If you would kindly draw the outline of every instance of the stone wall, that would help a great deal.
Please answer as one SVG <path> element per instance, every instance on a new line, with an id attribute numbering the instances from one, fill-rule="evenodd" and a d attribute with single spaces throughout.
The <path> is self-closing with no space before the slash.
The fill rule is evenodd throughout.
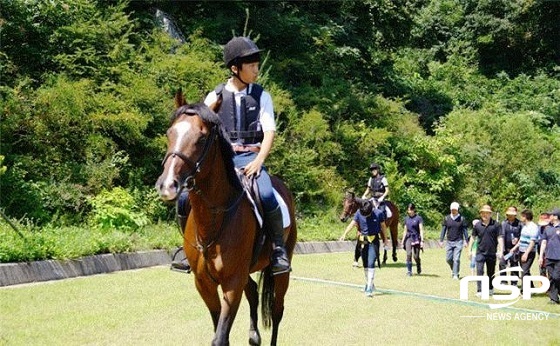
<path id="1" fill-rule="evenodd" d="M 6 263 L 0 264 L 0 287 L 35 282 L 54 280 L 133 269 L 170 264 L 172 254 L 164 250 L 154 250 L 141 252 L 118 254 L 105 254 L 85 257 L 73 260 L 52 260 L 16 263 Z M 293 253 L 297 254 L 349 252 L 354 251 L 355 241 L 328 241 L 324 242 L 298 242 Z M 437 246 L 437 242 L 430 242 L 425 245 L 431 247 Z"/>

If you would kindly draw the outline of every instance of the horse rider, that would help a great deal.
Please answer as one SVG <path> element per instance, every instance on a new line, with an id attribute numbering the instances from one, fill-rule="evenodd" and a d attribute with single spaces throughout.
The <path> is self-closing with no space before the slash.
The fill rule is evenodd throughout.
<path id="1" fill-rule="evenodd" d="M 364 200 L 370 195 L 376 207 L 380 209 L 384 212 L 386 218 L 392 216 L 388 214 L 388 209 L 385 203 L 385 200 L 389 193 L 389 185 L 387 180 L 385 176 L 381 174 L 380 165 L 376 163 L 372 163 L 369 167 L 370 173 L 371 171 L 371 176 L 368 180 L 366 189 L 362 197 Z"/>
<path id="2" fill-rule="evenodd" d="M 269 93 L 260 85 L 255 83 L 258 77 L 261 51 L 253 41 L 247 37 L 234 37 L 225 45 L 223 55 L 225 64 L 231 74 L 230 78 L 224 83 L 220 84 L 206 96 L 204 103 L 214 109 L 219 105 L 217 112 L 231 140 L 232 147 L 235 152 L 234 161 L 236 168 L 241 169 L 247 177 L 255 177 L 264 211 L 264 228 L 272 240 L 273 246 L 271 261 L 273 276 L 291 271 L 290 264 L 283 239 L 284 233 L 282 213 L 278 202 L 274 194 L 271 180 L 264 163 L 270 152 L 274 141 L 276 126 L 272 99 Z M 183 230 L 189 213 L 190 209 L 188 199 L 188 194 L 182 192 L 178 208 L 178 218 Z M 183 261 L 173 263 L 175 269 L 181 268 L 187 271 L 188 262 Z"/>

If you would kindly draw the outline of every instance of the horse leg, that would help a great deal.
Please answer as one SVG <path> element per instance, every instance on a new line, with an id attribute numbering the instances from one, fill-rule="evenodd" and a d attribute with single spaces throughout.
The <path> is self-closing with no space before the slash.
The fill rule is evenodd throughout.
<path id="1" fill-rule="evenodd" d="M 275 293 L 274 298 L 272 313 L 272 326 L 271 345 L 275 346 L 277 343 L 279 328 L 280 323 L 283 317 L 284 307 L 284 298 L 289 286 L 289 272 L 283 275 L 279 275 L 274 278 Z"/>
<path id="2" fill-rule="evenodd" d="M 385 265 L 388 257 L 387 251 L 384 247 L 384 252 L 382 264 Z"/>
<path id="3" fill-rule="evenodd" d="M 261 337 L 258 328 L 258 286 L 256 282 L 249 276 L 249 281 L 245 287 L 244 292 L 249 304 L 250 310 L 250 318 L 249 341 L 249 345 L 261 345 Z"/>
<path id="4" fill-rule="evenodd" d="M 220 314 L 221 308 L 220 298 L 219 297 L 216 284 L 208 282 L 204 282 L 201 280 L 195 280 L 195 283 L 197 290 L 204 301 L 211 315 L 213 323 L 214 331 L 216 331 Z"/>
<path id="5" fill-rule="evenodd" d="M 398 237 L 398 221 L 396 218 L 391 224 L 390 228 L 392 243 L 392 258 L 394 262 L 397 262 L 397 257 Z"/>
<path id="6" fill-rule="evenodd" d="M 229 335 L 240 304 L 240 302 L 244 289 L 248 282 L 237 277 L 235 280 L 231 280 L 225 283 L 222 283 L 223 296 L 221 300 L 221 308 L 214 338 L 211 345 L 229 345 Z M 244 277 L 247 278 L 250 276 L 246 273 Z"/>

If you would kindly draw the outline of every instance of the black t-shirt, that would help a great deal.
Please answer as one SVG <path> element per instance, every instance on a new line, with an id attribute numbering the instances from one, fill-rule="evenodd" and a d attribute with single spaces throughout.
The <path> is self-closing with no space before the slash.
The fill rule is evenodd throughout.
<path id="1" fill-rule="evenodd" d="M 474 226 L 472 234 L 473 237 L 478 237 L 479 241 L 477 252 L 478 254 L 482 254 L 488 256 L 496 256 L 498 241 L 498 237 L 501 236 L 501 224 L 490 218 L 488 225 L 484 225 L 482 221 L 479 222 Z"/>
<path id="2" fill-rule="evenodd" d="M 519 239 L 520 237 L 522 227 L 522 223 L 516 218 L 513 222 L 509 222 L 509 219 L 502 222 L 501 236 L 504 238 L 504 247 L 505 247 L 504 251 L 509 251 L 514 246 L 512 242 L 513 238 Z"/>
<path id="3" fill-rule="evenodd" d="M 545 229 L 543 234 L 542 239 L 547 241 L 545 252 L 545 258 L 555 260 L 560 260 L 560 225 L 555 226 L 551 225 Z"/>
<path id="4" fill-rule="evenodd" d="M 458 241 L 463 239 L 464 230 L 467 228 L 467 221 L 462 215 L 458 215 L 457 219 L 453 219 L 451 215 L 448 214 L 444 219 L 442 225 L 446 229 L 447 235 L 447 241 Z"/>

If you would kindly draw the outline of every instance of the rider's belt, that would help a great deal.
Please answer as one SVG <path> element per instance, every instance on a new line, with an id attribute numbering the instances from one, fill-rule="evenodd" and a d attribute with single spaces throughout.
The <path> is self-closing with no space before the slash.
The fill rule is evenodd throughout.
<path id="1" fill-rule="evenodd" d="M 372 243 L 377 239 L 377 235 L 371 235 L 365 236 L 367 235 L 360 235 L 359 237 L 359 241 L 362 242 Z"/>
<path id="2" fill-rule="evenodd" d="M 260 147 L 254 146 L 249 146 L 233 145 L 232 147 L 235 152 L 253 152 L 257 153 L 260 152 Z"/>

